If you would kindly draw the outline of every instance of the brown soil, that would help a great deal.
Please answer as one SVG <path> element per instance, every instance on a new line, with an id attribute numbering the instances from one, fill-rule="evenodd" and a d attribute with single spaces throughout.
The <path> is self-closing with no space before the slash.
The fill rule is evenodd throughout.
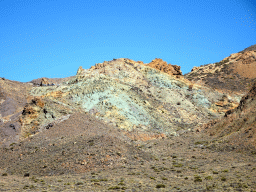
<path id="1" fill-rule="evenodd" d="M 241 100 L 239 105 L 236 109 L 230 110 L 226 112 L 225 117 L 212 121 L 206 124 L 204 128 L 206 133 L 207 133 L 215 138 L 221 138 L 226 140 L 229 144 L 229 145 L 234 147 L 237 151 L 242 150 L 251 150 L 256 151 L 256 93 L 256 82 L 251 89 Z"/>
<path id="2" fill-rule="evenodd" d="M 242 63 L 242 62 L 237 63 L 234 65 L 232 67 L 235 73 L 236 73 L 245 78 L 254 79 L 256 78 L 256 63 L 255 61 L 247 65 Z"/>
<path id="3" fill-rule="evenodd" d="M 256 178 L 256 167 L 255 154 L 242 152 L 236 153 L 233 148 L 229 148 L 227 143 L 223 140 L 213 140 L 208 136 L 200 132 L 187 132 L 177 137 L 168 137 L 144 141 L 136 140 L 132 140 L 126 137 L 124 132 L 120 132 L 113 128 L 107 126 L 91 116 L 79 114 L 74 114 L 67 120 L 57 126 L 52 127 L 41 134 L 36 135 L 21 143 L 11 145 L 10 148 L 2 150 L 0 160 L 0 182 L 1 190 L 8 191 L 128 191 L 232 191 L 253 191 L 256 187 L 255 176 Z"/>

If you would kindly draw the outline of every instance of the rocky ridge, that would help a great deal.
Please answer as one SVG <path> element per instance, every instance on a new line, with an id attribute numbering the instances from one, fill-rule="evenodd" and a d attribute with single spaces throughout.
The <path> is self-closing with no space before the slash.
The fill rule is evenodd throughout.
<path id="1" fill-rule="evenodd" d="M 199 84 L 206 85 L 218 90 L 231 93 L 244 94 L 248 91 L 256 80 L 256 51 L 253 47 L 249 48 L 241 52 L 232 54 L 228 57 L 225 58 L 221 61 L 216 63 L 210 64 L 205 65 L 200 67 L 194 67 L 191 72 L 185 75 L 185 78 Z"/>
<path id="2" fill-rule="evenodd" d="M 26 125 L 26 132 L 33 133 L 39 129 L 37 125 L 46 125 L 55 119 L 61 117 L 61 107 L 71 110 L 64 110 L 66 114 L 72 113 L 72 109 L 77 109 L 93 115 L 107 123 L 113 126 L 126 131 L 139 130 L 137 131 L 148 132 L 162 133 L 166 135 L 172 134 L 176 135 L 178 131 L 186 131 L 193 128 L 197 125 L 224 114 L 228 110 L 237 106 L 239 101 L 239 96 L 223 94 L 218 92 L 213 92 L 209 88 L 194 84 L 179 76 L 178 77 L 170 75 L 168 70 L 163 71 L 150 67 L 151 63 L 147 65 L 128 59 L 121 58 L 106 62 L 99 63 L 87 70 L 79 68 L 76 76 L 72 78 L 61 86 L 55 86 L 35 87 L 31 89 L 30 95 L 34 97 L 40 97 L 49 103 L 47 107 L 43 107 L 36 109 L 41 115 L 30 117 L 24 111 L 22 119 L 30 119 Z M 158 61 L 163 62 L 160 60 L 153 60 L 154 65 L 159 66 L 155 63 Z M 35 102 L 27 105 L 36 107 Z M 32 132 L 31 126 L 36 128 Z M 171 72 L 177 75 L 181 73 Z"/>

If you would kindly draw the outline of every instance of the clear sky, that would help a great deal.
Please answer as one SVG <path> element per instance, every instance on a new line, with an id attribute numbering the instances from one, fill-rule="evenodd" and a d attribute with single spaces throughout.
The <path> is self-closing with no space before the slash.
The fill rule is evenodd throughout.
<path id="1" fill-rule="evenodd" d="M 79 65 L 88 70 L 92 65 L 117 58 L 126 58 L 147 63 L 156 58 L 161 58 L 171 64 L 180 65 L 183 74 L 191 71 L 192 67 L 219 61 L 233 53 L 238 52 L 256 43 L 256 3 L 248 0 L 196 0 L 192 1 L 176 0 L 127 0 L 49 0 L 0 0 L 0 77 L 18 81 L 25 82 L 42 77 L 66 77 L 75 75 Z"/>

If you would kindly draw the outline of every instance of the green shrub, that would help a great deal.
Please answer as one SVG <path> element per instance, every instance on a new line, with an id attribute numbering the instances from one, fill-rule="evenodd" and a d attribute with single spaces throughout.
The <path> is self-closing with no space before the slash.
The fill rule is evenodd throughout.
<path id="1" fill-rule="evenodd" d="M 29 187 L 29 185 L 26 185 L 22 188 L 24 189 L 28 189 Z"/>
<path id="2" fill-rule="evenodd" d="M 91 182 L 99 182 L 101 180 L 95 179 L 91 179 Z"/>
<path id="3" fill-rule="evenodd" d="M 195 177 L 194 175 L 194 182 L 202 182 L 202 178 L 201 177 L 196 175 Z"/>
<path id="4" fill-rule="evenodd" d="M 212 180 L 212 176 L 208 176 L 204 178 L 207 180 Z"/>
<path id="5" fill-rule="evenodd" d="M 180 164 L 175 164 L 172 166 L 177 167 L 183 167 L 183 164 L 179 163 Z"/>
<path id="6" fill-rule="evenodd" d="M 226 181 L 226 178 L 225 177 L 221 177 L 221 181 Z"/>
<path id="7" fill-rule="evenodd" d="M 163 184 L 158 184 L 157 183 L 156 188 L 165 188 L 165 185 Z"/>
<path id="8" fill-rule="evenodd" d="M 109 187 L 108 190 L 114 190 L 121 189 L 121 187 L 117 186 L 111 186 L 113 187 Z"/>
<path id="9" fill-rule="evenodd" d="M 7 176 L 8 174 L 7 173 L 3 173 L 2 176 Z"/>

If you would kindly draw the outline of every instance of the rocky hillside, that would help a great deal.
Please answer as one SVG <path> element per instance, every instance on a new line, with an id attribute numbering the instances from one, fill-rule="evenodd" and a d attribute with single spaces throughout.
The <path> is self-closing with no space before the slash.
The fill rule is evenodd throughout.
<path id="1" fill-rule="evenodd" d="M 230 56 L 225 58 L 221 61 L 216 63 L 206 65 L 199 67 L 194 67 L 191 72 L 185 75 L 185 78 L 199 84 L 206 85 L 215 89 L 222 90 L 230 93 L 233 92 L 245 94 L 251 87 L 256 80 L 256 54 L 255 45 L 254 45 L 238 53 L 231 54 Z"/>
<path id="2" fill-rule="evenodd" d="M 239 95 L 225 94 L 191 82 L 183 78 L 179 67 L 170 65 L 160 59 L 155 59 L 150 64 L 145 64 L 128 59 L 116 59 L 103 63 L 99 63 L 87 70 L 79 68 L 76 76 L 68 78 L 66 82 L 61 81 L 53 83 L 55 81 L 44 78 L 21 86 L 29 86 L 26 97 L 27 102 L 20 111 L 19 117 L 17 122 L 21 128 L 15 129 L 15 132 L 9 127 L 14 123 L 10 122 L 2 127 L 8 127 L 15 134 L 17 139 L 26 137 L 36 134 L 65 119 L 71 114 L 78 111 L 91 114 L 110 125 L 128 132 L 133 130 L 167 135 L 174 134 L 192 129 L 199 125 L 224 114 L 228 110 L 237 106 L 240 99 Z M 3 134 L 4 139 L 11 142 L 13 134 Z M 3 85 L 8 86 L 5 82 L 10 82 L 2 80 Z"/>
<path id="3" fill-rule="evenodd" d="M 3 78 L 0 78 L 0 145 L 3 145 L 5 143 L 9 144 L 15 141 L 19 140 L 20 136 L 19 132 L 21 131 L 21 125 L 19 121 L 19 119 L 21 116 L 25 106 L 29 98 L 29 91 L 32 87 L 32 84 L 27 84 L 15 81 L 11 81 Z"/>
<path id="4" fill-rule="evenodd" d="M 256 150 L 256 84 L 255 82 L 250 91 L 242 98 L 238 107 L 232 110 L 227 111 L 224 117 L 213 121 L 207 124 L 204 128 L 207 133 L 217 139 L 221 138 L 228 142 L 229 147 L 232 146 L 241 150 Z"/>
<path id="5" fill-rule="evenodd" d="M 243 97 L 240 103 L 241 93 L 230 93 L 190 81 L 182 76 L 179 66 L 168 64 L 160 59 L 156 59 L 148 64 L 122 58 L 97 64 L 86 70 L 79 66 L 76 76 L 60 79 L 41 78 L 27 83 L 16 82 L 5 79 L 0 80 L 0 189 L 6 191 L 130 191 L 251 191 L 255 189 L 256 166 L 255 153 L 238 153 L 230 151 L 236 146 L 231 144 L 236 141 L 252 152 L 256 151 L 251 146 L 255 145 L 255 86 L 247 97 Z M 225 144 L 221 149 L 220 144 Z"/>
<path id="6" fill-rule="evenodd" d="M 178 76 L 169 75 L 170 71 L 161 72 L 161 66 L 160 70 L 149 67 L 152 64 L 144 64 L 128 59 L 118 59 L 97 64 L 86 71 L 80 67 L 76 76 L 72 78 L 61 86 L 42 86 L 31 88 L 30 95 L 36 98 L 28 103 L 24 109 L 21 119 L 23 128 L 21 133 L 24 137 L 44 129 L 51 123 L 57 121 L 64 116 L 71 113 L 75 110 L 79 110 L 93 115 L 107 123 L 113 126 L 126 131 L 138 130 L 144 132 L 149 132 L 162 133 L 167 135 L 172 134 L 177 134 L 178 131 L 185 131 L 193 128 L 197 125 L 224 114 L 229 109 L 236 107 L 240 99 L 239 96 L 223 94 L 216 91 L 214 92 L 209 88 L 194 84 L 178 75 Z M 175 68 L 168 67 L 172 69 L 174 74 L 181 74 L 176 72 Z M 153 63 L 156 67 L 157 60 Z M 160 61 L 159 67 L 163 61 Z"/>
<path id="7" fill-rule="evenodd" d="M 256 51 L 256 45 L 253 45 L 249 47 L 244 49 L 244 50 L 240 52 L 238 53 L 243 53 L 247 51 Z"/>

